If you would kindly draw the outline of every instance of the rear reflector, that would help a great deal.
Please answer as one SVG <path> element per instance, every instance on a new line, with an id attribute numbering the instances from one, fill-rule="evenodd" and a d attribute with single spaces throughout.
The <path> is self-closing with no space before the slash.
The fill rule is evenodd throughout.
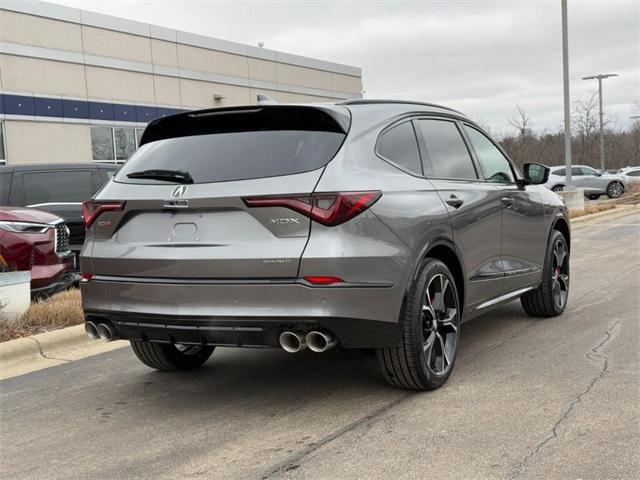
<path id="1" fill-rule="evenodd" d="M 89 228 L 102 213 L 110 211 L 121 211 L 124 206 L 124 202 L 111 202 L 89 201 L 85 201 L 83 204 L 83 217 L 86 228 Z"/>
<path id="2" fill-rule="evenodd" d="M 93 273 L 86 273 L 86 272 L 81 274 L 81 283 L 87 283 L 93 279 L 94 275 Z"/>
<path id="3" fill-rule="evenodd" d="M 344 280 L 338 277 L 330 276 L 307 276 L 303 278 L 308 282 L 315 285 L 329 285 L 333 284 L 344 283 Z"/>
<path id="4" fill-rule="evenodd" d="M 335 226 L 344 223 L 360 214 L 376 202 L 383 194 L 379 191 L 316 193 L 309 195 L 296 195 L 253 197 L 243 199 L 248 207 L 282 207 L 291 209 L 317 222 L 327 226 Z"/>

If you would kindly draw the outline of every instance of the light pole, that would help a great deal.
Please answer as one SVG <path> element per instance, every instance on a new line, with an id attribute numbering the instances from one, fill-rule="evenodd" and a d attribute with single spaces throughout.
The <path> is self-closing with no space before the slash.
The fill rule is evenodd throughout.
<path id="1" fill-rule="evenodd" d="M 564 106 L 564 136 L 565 158 L 566 189 L 571 190 L 572 175 L 571 174 L 571 136 L 570 113 L 569 69 L 568 60 L 568 31 L 567 4 L 567 0 L 561 0 L 562 26 L 562 47 L 563 69 L 563 84 Z"/>
<path id="2" fill-rule="evenodd" d="M 582 79 L 585 80 L 598 79 L 599 109 L 599 139 L 601 171 L 605 173 L 605 160 L 604 147 L 603 124 L 603 112 L 602 89 L 602 79 L 611 77 L 615 77 L 619 75 L 612 73 L 607 74 L 600 74 L 583 77 Z"/>

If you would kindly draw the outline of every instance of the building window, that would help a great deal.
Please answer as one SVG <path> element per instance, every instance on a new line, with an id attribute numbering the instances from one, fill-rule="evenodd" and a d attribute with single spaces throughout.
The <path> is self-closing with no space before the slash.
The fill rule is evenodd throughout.
<path id="1" fill-rule="evenodd" d="M 139 147 L 143 132 L 144 132 L 144 129 L 142 128 L 137 128 L 135 129 L 136 141 L 136 148 Z"/>
<path id="2" fill-rule="evenodd" d="M 125 161 L 136 151 L 135 132 L 133 128 L 114 128 L 113 131 L 115 143 L 116 161 Z"/>
<path id="3" fill-rule="evenodd" d="M 4 126 L 4 122 L 0 122 L 0 165 L 2 165 L 6 164 L 6 154 L 5 145 Z"/>
<path id="4" fill-rule="evenodd" d="M 107 162 L 122 163 L 127 160 L 133 154 L 137 148 L 141 134 L 143 129 L 138 129 L 122 127 L 97 127 L 91 127 L 92 156 L 93 160 L 99 162 Z"/>

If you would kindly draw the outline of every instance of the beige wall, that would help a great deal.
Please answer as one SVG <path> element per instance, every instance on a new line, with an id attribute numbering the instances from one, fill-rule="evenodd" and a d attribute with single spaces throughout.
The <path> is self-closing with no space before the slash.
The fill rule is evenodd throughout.
<path id="1" fill-rule="evenodd" d="M 179 68 L 178 60 L 177 45 L 174 43 L 155 39 L 151 39 L 151 46 L 153 63 L 156 65 L 166 66 L 175 68 Z"/>
<path id="2" fill-rule="evenodd" d="M 82 31 L 84 46 L 84 52 L 88 54 L 147 63 L 151 63 L 151 44 L 149 38 L 140 36 L 127 34 L 93 27 L 83 26 Z"/>
<path id="3" fill-rule="evenodd" d="M 0 41 L 30 45 L 77 52 L 82 52 L 81 26 L 76 24 L 48 19 L 40 17 L 11 12 L 1 10 L 0 15 Z"/>
<path id="4" fill-rule="evenodd" d="M 216 106 L 228 106 L 239 105 L 256 102 L 251 100 L 249 88 L 220 84 L 190 80 L 180 79 L 180 87 L 182 98 L 182 105 L 188 108 L 204 108 Z M 220 94 L 226 97 L 223 101 L 214 103 L 213 94 Z"/>
<path id="5" fill-rule="evenodd" d="M 66 162 L 82 162 L 91 161 L 91 142 L 89 125 L 79 125 L 64 123 L 53 123 L 22 121 L 12 121 L 4 120 L 7 164 Z"/>
<path id="6" fill-rule="evenodd" d="M 177 44 L 180 68 L 208 73 L 213 73 L 244 77 L 248 77 L 248 71 L 247 58 L 243 56 L 230 54 L 182 44 Z"/>
<path id="7" fill-rule="evenodd" d="M 153 75 L 105 68 L 87 66 L 86 71 L 87 93 L 88 97 L 93 98 L 104 99 L 125 102 L 138 102 L 155 103 Z"/>
<path id="8" fill-rule="evenodd" d="M 277 70 L 278 82 L 291 85 L 297 85 L 328 90 L 332 89 L 331 80 L 331 74 L 330 72 L 306 68 L 291 65 L 281 64 L 277 64 Z"/>
<path id="9" fill-rule="evenodd" d="M 0 75 L 2 79 L 2 87 L 7 90 L 29 93 L 40 93 L 83 97 L 87 95 L 84 79 L 84 69 L 82 65 L 7 55 L 0 55 Z"/>
<path id="10" fill-rule="evenodd" d="M 31 46 L 58 51 L 81 53 L 107 59 L 124 60 L 150 66 L 166 67 L 210 74 L 216 74 L 323 90 L 359 94 L 362 89 L 361 78 L 327 71 L 254 58 L 137 35 L 14 12 L 0 10 L 0 42 L 26 46 Z M 71 63 L 76 60 L 65 57 L 65 61 L 5 55 L 0 55 L 0 84 L 3 89 L 15 91 L 107 99 L 119 101 L 171 104 L 180 105 L 179 83 L 197 85 L 195 92 L 182 92 L 182 99 L 189 99 L 185 106 L 209 106 L 208 95 L 203 93 L 200 81 L 167 77 L 153 79 L 152 75 L 124 70 L 132 65 L 119 64 L 111 68 L 87 66 L 86 87 L 83 65 Z M 231 97 L 222 104 L 235 104 L 248 101 L 249 89 L 238 86 L 209 83 L 211 88 Z M 195 104 L 197 98 L 207 98 L 206 104 Z M 301 94 L 287 93 L 286 97 L 293 98 Z M 172 73 L 160 69 L 160 73 L 168 76 Z M 28 55 L 40 55 L 40 51 L 32 52 Z"/>

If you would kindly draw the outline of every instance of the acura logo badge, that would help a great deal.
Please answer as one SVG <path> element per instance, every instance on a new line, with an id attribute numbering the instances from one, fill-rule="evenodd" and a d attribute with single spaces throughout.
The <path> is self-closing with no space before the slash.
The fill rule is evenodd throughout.
<path id="1" fill-rule="evenodd" d="M 180 186 L 175 187 L 171 194 L 172 199 L 173 198 L 179 198 L 183 197 L 187 190 L 187 186 L 185 185 L 180 185 Z"/>

